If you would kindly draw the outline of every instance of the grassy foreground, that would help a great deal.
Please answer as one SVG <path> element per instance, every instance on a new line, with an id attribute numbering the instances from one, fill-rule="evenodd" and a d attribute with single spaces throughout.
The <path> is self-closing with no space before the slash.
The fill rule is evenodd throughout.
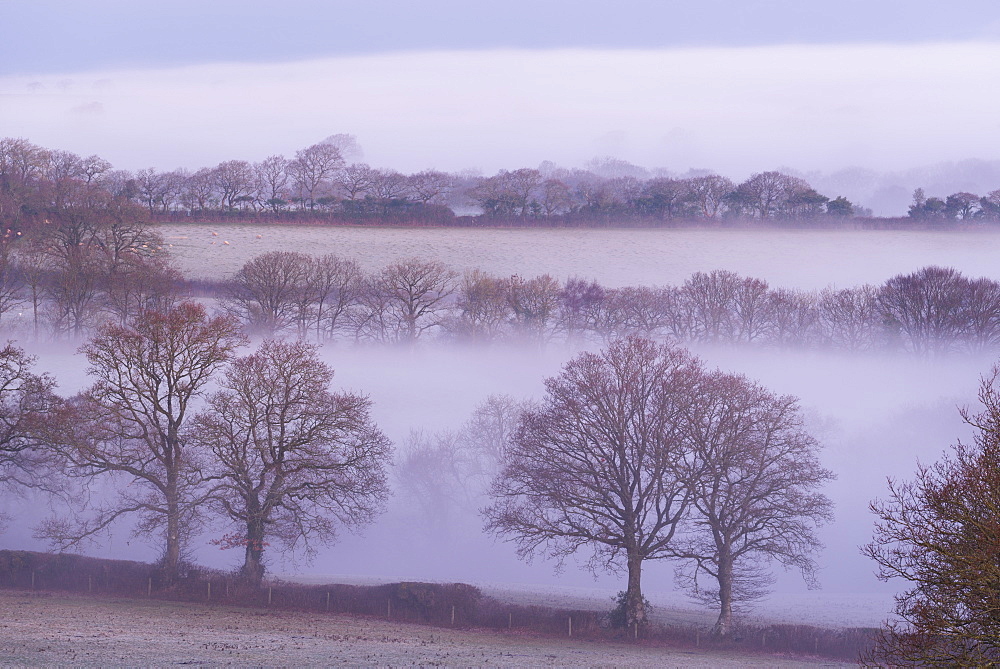
<path id="1" fill-rule="evenodd" d="M 683 651 L 651 645 L 564 639 L 531 635 L 447 629 L 379 620 L 375 618 L 136 599 L 125 599 L 18 590 L 0 590 L 0 665 L 155 665 L 172 664 L 305 665 L 586 666 L 706 666 L 719 667 L 831 665 L 817 659 L 741 654 L 730 651 Z"/>

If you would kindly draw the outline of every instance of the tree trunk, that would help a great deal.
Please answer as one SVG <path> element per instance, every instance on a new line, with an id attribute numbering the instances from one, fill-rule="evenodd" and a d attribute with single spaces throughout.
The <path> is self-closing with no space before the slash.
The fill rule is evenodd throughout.
<path id="1" fill-rule="evenodd" d="M 247 524 L 245 558 L 241 573 L 244 579 L 250 584 L 256 587 L 260 585 L 264 574 L 264 567 L 262 560 L 264 549 L 264 533 L 263 522 L 259 519 L 251 519 Z"/>
<path id="2" fill-rule="evenodd" d="M 163 561 L 163 567 L 167 582 L 171 583 L 176 580 L 179 571 L 180 557 L 180 506 L 176 489 L 176 483 L 168 489 L 166 495 L 166 503 L 167 511 L 166 518 L 167 526 L 165 551 Z"/>
<path id="3" fill-rule="evenodd" d="M 712 633 L 718 636 L 725 637 L 731 632 L 732 620 L 733 559 L 724 551 L 720 556 L 718 573 L 720 613 Z"/>
<path id="4" fill-rule="evenodd" d="M 626 594 L 627 622 L 629 629 L 637 624 L 641 626 L 645 625 L 647 621 L 643 597 L 641 591 L 641 575 L 642 557 L 636 554 L 629 554 L 628 559 L 628 584 Z"/>

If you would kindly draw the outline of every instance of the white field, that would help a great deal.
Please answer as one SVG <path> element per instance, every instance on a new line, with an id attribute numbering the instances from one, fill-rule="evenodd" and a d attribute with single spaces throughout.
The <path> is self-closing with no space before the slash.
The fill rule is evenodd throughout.
<path id="1" fill-rule="evenodd" d="M 530 635 L 444 629 L 367 618 L 154 601 L 89 598 L 59 594 L 46 596 L 24 591 L 0 591 L 0 666 L 162 666 L 172 664 L 263 666 L 490 666 L 785 667 L 832 664 L 811 658 L 737 654 L 732 652 L 697 652 L 623 643 L 599 643 L 570 639 L 542 638 Z"/>
<path id="2" fill-rule="evenodd" d="M 399 259 L 411 257 L 442 261 L 460 272 L 474 268 L 500 275 L 532 276 L 548 273 L 561 281 L 574 276 L 597 280 L 607 286 L 680 284 L 694 272 L 724 269 L 766 280 L 774 287 L 820 289 L 832 285 L 842 288 L 868 283 L 880 283 L 898 273 L 908 273 L 930 264 L 953 266 L 970 275 L 1000 277 L 995 259 L 1000 256 L 1000 231 L 961 232 L 905 231 L 705 229 L 522 229 L 338 227 L 249 224 L 172 223 L 156 226 L 185 276 L 219 279 L 233 274 L 252 256 L 272 250 L 294 251 L 318 255 L 332 253 L 356 260 L 365 271 L 373 271 Z"/>

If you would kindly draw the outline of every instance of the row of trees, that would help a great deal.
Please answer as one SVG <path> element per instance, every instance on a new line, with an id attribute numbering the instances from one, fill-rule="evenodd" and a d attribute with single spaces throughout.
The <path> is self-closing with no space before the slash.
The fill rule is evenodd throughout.
<path id="1" fill-rule="evenodd" d="M 426 170 L 409 175 L 356 162 L 348 163 L 345 157 L 358 154 L 355 140 L 349 135 L 337 135 L 296 152 L 292 159 L 276 154 L 256 163 L 234 159 L 198 171 L 117 170 L 98 156 L 83 158 L 68 152 L 44 149 L 22 139 L 0 139 L 0 183 L 17 206 L 31 206 L 38 192 L 69 182 L 99 185 L 110 197 L 143 207 L 151 216 L 179 212 L 194 216 L 225 215 L 318 218 L 351 220 L 420 221 L 439 224 L 454 223 L 454 212 L 479 211 L 486 219 L 639 220 L 658 221 L 732 218 L 797 220 L 821 217 L 845 218 L 866 213 L 841 196 L 832 200 L 818 193 L 802 178 L 775 171 L 759 172 L 740 183 L 703 170 L 682 177 L 654 173 L 615 159 L 594 160 L 586 169 L 567 170 L 546 162 L 537 169 L 502 170 L 490 177 Z"/>
<path id="2" fill-rule="evenodd" d="M 797 220 L 823 217 L 848 218 L 856 213 L 854 205 L 841 196 L 832 200 L 820 194 L 803 179 L 775 171 L 755 173 L 739 184 L 725 177 L 707 172 L 697 172 L 687 177 L 649 176 L 629 165 L 615 165 L 615 160 L 592 165 L 598 171 L 560 169 L 543 165 L 543 169 L 503 170 L 493 176 L 479 179 L 465 192 L 486 217 L 506 219 L 562 216 L 572 218 L 611 218 L 659 221 L 734 218 L 766 220 Z"/>
<path id="3" fill-rule="evenodd" d="M 411 343 L 432 336 L 473 343 L 516 341 L 540 344 L 549 341 L 609 341 L 632 335 L 690 343 L 815 347 L 852 351 L 906 350 L 920 355 L 994 350 L 1000 342 L 1000 283 L 987 278 L 970 279 L 951 268 L 931 267 L 891 278 L 881 285 L 815 292 L 770 288 L 764 281 L 721 270 L 693 274 L 682 286 L 606 288 L 597 283 L 574 278 L 562 283 L 549 276 L 500 277 L 473 270 L 461 276 L 440 263 L 414 259 L 398 261 L 366 277 L 354 262 L 334 256 L 316 257 L 290 252 L 270 252 L 250 259 L 223 290 L 225 304 L 254 332 L 266 335 L 294 331 L 301 337 Z"/>
<path id="4" fill-rule="evenodd" d="M 263 576 L 267 546 L 278 541 L 284 550 L 309 552 L 316 541 L 332 541 L 339 527 L 365 525 L 384 507 L 392 445 L 371 421 L 367 397 L 329 390 L 333 371 L 319 359 L 313 345 L 266 339 L 253 354 L 237 355 L 246 342 L 233 317 L 208 315 L 202 306 L 184 303 L 165 311 L 146 311 L 124 325 L 106 324 L 82 347 L 94 383 L 74 397 L 57 396 L 52 377 L 31 372 L 31 359 L 11 344 L 0 353 L 1 484 L 45 489 L 73 509 L 45 521 L 36 532 L 62 550 L 94 538 L 125 517 L 134 517 L 134 534 L 161 538 L 166 581 L 177 578 L 192 537 L 221 518 L 231 530 L 214 543 L 243 549 L 242 577 L 256 586 Z M 811 528 L 830 518 L 830 502 L 815 489 L 832 476 L 818 465 L 816 443 L 805 431 L 794 398 L 776 396 L 742 377 L 712 372 L 682 349 L 636 338 L 615 342 L 602 352 L 581 354 L 550 380 L 540 405 L 492 397 L 448 449 L 426 443 L 412 449 L 400 471 L 407 491 L 423 501 L 461 487 L 478 497 L 488 485 L 493 504 L 484 511 L 487 529 L 515 540 L 524 556 L 543 550 L 559 560 L 585 546 L 595 548 L 591 565 L 615 566 L 622 555 L 627 565 L 629 624 L 645 624 L 639 578 L 643 560 L 668 557 L 685 561 L 688 580 L 707 574 L 719 587 L 697 589 L 722 607 L 717 632 L 729 633 L 733 603 L 761 595 L 769 582 L 767 563 L 774 559 L 812 576 L 818 543 Z"/>
<path id="5" fill-rule="evenodd" d="M 1000 189 L 992 191 L 984 196 L 964 191 L 951 194 L 944 199 L 932 196 L 928 197 L 921 187 L 914 191 L 912 203 L 908 210 L 908 216 L 913 219 L 933 222 L 954 221 L 958 220 L 965 221 L 977 220 L 984 221 L 1000 221 Z"/>
<path id="6" fill-rule="evenodd" d="M 268 336 L 289 332 L 319 341 L 338 339 L 360 342 L 411 343 L 433 337 L 473 343 L 495 342 L 606 341 L 631 335 L 693 343 L 820 347 L 852 351 L 904 350 L 920 354 L 993 350 L 1000 341 L 1000 284 L 990 278 L 969 279 L 952 268 L 930 267 L 891 278 L 882 285 L 813 292 L 770 288 L 765 281 L 721 270 L 694 274 L 680 286 L 609 288 L 573 277 L 563 284 L 549 275 L 500 277 L 473 270 L 461 276 L 441 263 L 406 258 L 366 275 L 353 260 L 331 255 L 320 257 L 291 252 L 271 252 L 252 258 L 224 285 L 188 285 L 169 260 L 161 240 L 150 230 L 137 207 L 109 198 L 98 187 L 76 186 L 56 193 L 40 222 L 25 234 L 11 233 L 0 241 L 0 324 L 15 325 L 39 338 L 45 332 L 54 337 L 82 337 L 106 319 L 120 323 L 143 309 L 159 309 L 194 296 L 220 298 L 250 333 Z"/>

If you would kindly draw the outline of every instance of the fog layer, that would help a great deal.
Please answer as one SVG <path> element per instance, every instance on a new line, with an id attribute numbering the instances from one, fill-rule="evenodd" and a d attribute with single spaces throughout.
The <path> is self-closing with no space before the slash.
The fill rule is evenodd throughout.
<path id="1" fill-rule="evenodd" d="M 885 492 L 885 477 L 910 478 L 918 461 L 931 462 L 968 430 L 959 419 L 957 407 L 974 404 L 979 374 L 989 368 L 990 360 L 954 359 L 944 362 L 922 361 L 906 356 L 882 358 L 801 352 L 752 351 L 728 348 L 697 351 L 711 365 L 750 376 L 776 392 L 798 395 L 811 429 L 823 444 L 822 462 L 839 477 L 823 490 L 834 500 L 836 522 L 821 529 L 820 581 L 827 599 L 848 593 L 867 595 L 893 592 L 898 584 L 883 585 L 874 580 L 872 563 L 860 555 L 857 547 L 870 539 L 872 522 L 867 503 Z M 506 393 L 516 397 L 541 398 L 544 377 L 555 375 L 576 350 L 554 345 L 544 351 L 501 347 L 482 349 L 437 345 L 411 350 L 328 345 L 322 357 L 338 371 L 333 386 L 369 394 L 374 402 L 373 417 L 397 446 L 396 463 L 402 462 L 411 429 L 433 432 L 459 429 L 476 406 L 493 393 Z M 623 575 L 602 575 L 597 579 L 572 559 L 560 575 L 544 560 L 527 565 L 518 560 L 512 547 L 483 535 L 477 505 L 447 509 L 445 521 L 428 523 L 401 494 L 396 479 L 389 512 L 359 535 L 344 533 L 338 544 L 322 549 L 312 563 L 273 553 L 269 557 L 270 572 L 328 575 L 357 579 L 430 580 L 527 584 L 531 587 L 579 587 L 612 593 L 622 588 Z M 154 560 L 158 546 L 131 539 L 125 524 L 87 552 L 108 557 Z M 686 601 L 674 588 L 671 562 L 650 562 L 644 571 L 644 589 L 654 603 Z M 38 367 L 59 377 L 64 394 L 77 390 L 86 382 L 81 356 L 43 355 Z M 37 499 L 14 504 L 17 516 L 2 544 L 13 547 L 44 547 L 30 538 L 31 524 L 40 516 Z M 208 544 L 211 534 L 197 543 L 191 557 L 203 564 L 233 569 L 241 558 L 238 551 L 225 552 Z M 779 613 L 790 604 L 780 594 L 807 592 L 797 574 L 779 574 L 776 600 L 762 610 Z M 887 601 L 884 610 L 864 613 L 870 617 L 888 614 Z"/>
<path id="2" fill-rule="evenodd" d="M 709 168 L 737 177 L 778 166 L 827 170 L 853 165 L 889 169 L 982 156 L 985 139 L 995 130 L 994 103 L 1000 94 L 982 83 L 991 80 L 1000 44 L 941 44 L 927 45 L 782 46 L 640 50 L 561 49 L 432 52 L 332 58 L 279 64 L 201 65 L 180 68 L 104 71 L 37 77 L 0 77 L 0 124 L 7 134 L 84 154 L 99 153 L 121 168 L 195 168 L 234 158 L 258 160 L 275 153 L 290 153 L 336 132 L 356 133 L 370 162 L 402 170 L 478 168 L 485 171 L 534 165 L 546 159 L 576 167 L 595 155 L 613 155 L 640 164 L 674 169 Z M 960 104 L 974 94 L 975 104 Z"/>

